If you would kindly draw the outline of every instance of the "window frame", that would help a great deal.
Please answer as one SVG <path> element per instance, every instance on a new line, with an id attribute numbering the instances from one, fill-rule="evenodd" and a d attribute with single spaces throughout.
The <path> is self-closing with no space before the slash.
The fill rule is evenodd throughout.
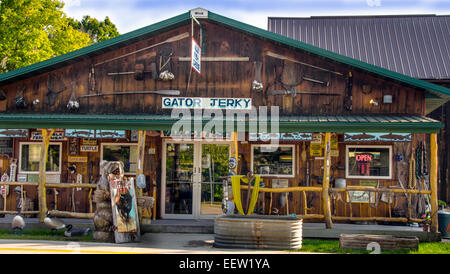
<path id="1" fill-rule="evenodd" d="M 25 174 L 39 174 L 39 171 L 26 171 L 22 170 L 22 157 L 23 145 L 29 145 L 31 144 L 36 145 L 40 145 L 43 143 L 39 142 L 20 142 L 19 145 L 19 160 L 18 164 L 19 168 L 18 169 L 18 173 Z M 59 155 L 60 153 L 59 162 L 59 171 L 45 171 L 46 174 L 61 174 L 62 172 L 62 156 L 63 158 L 62 151 L 62 142 L 50 142 L 49 145 L 58 145 L 59 147 Z"/>
<path id="2" fill-rule="evenodd" d="M 382 180 L 384 179 L 391 180 L 392 178 L 393 164 L 392 145 L 346 145 L 345 156 L 345 175 L 347 179 L 378 179 Z M 367 176 L 349 175 L 349 149 L 351 148 L 387 148 L 389 151 L 389 175 L 387 176 Z"/>
<path id="3" fill-rule="evenodd" d="M 131 146 L 136 146 L 137 148 L 138 144 L 136 143 L 101 143 L 100 159 L 103 160 L 104 160 L 103 157 L 104 145 L 109 146 Z M 136 171 L 132 172 L 124 172 L 124 175 L 136 175 L 137 170 Z M 136 157 L 136 159 L 136 170 L 137 168 L 138 160 Z M 135 156 L 138 157 L 140 157 L 137 155 Z"/>
<path id="4" fill-rule="evenodd" d="M 293 178 L 295 177 L 295 173 L 296 167 L 295 168 L 296 159 L 296 155 L 295 151 L 296 147 L 295 144 L 280 144 L 276 145 L 268 144 L 251 144 L 251 159 L 250 168 L 253 173 L 254 167 L 254 148 L 257 147 L 263 147 L 261 146 L 269 147 L 273 146 L 284 147 L 291 147 L 292 149 L 292 174 L 287 175 L 285 174 L 253 174 L 255 175 L 263 177 L 287 178 Z"/>

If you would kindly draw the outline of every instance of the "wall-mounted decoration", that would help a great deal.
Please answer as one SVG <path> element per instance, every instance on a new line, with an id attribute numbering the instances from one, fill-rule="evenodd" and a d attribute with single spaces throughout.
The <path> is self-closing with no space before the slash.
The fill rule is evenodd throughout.
<path id="1" fill-rule="evenodd" d="M 138 140 L 138 130 L 131 130 L 130 133 L 130 141 L 133 142 L 137 142 Z"/>
<path id="2" fill-rule="evenodd" d="M 260 141 L 281 140 L 286 140 L 284 141 L 293 140 L 298 140 L 305 141 L 312 140 L 312 133 L 289 132 L 283 133 L 255 133 L 251 132 L 250 134 L 249 132 L 249 141 Z"/>
<path id="3" fill-rule="evenodd" d="M 84 145 L 97 145 L 97 139 L 85 138 L 84 137 L 81 141 L 81 144 Z"/>
<path id="4" fill-rule="evenodd" d="M 68 162 L 83 163 L 87 163 L 87 161 L 88 157 L 86 156 L 68 156 Z"/>
<path id="5" fill-rule="evenodd" d="M 17 176 L 17 181 L 20 182 L 27 182 L 28 176 L 27 178 L 27 174 L 20 174 L 20 172 Z"/>
<path id="6" fill-rule="evenodd" d="M 321 143 L 312 143 L 311 141 L 310 148 L 310 156 L 317 157 L 321 157 L 322 155 L 322 147 Z"/>
<path id="7" fill-rule="evenodd" d="M 272 188 L 284 188 L 289 187 L 289 180 L 287 179 L 272 179 Z"/>
<path id="8" fill-rule="evenodd" d="M 25 89 L 26 91 L 26 86 L 24 85 L 22 85 L 18 87 L 16 92 L 15 103 L 16 108 L 21 109 L 23 109 L 27 107 L 27 105 L 26 101 L 24 97 Z"/>
<path id="9" fill-rule="evenodd" d="M 348 191 L 347 200 L 347 202 L 356 203 L 375 203 L 376 192 L 366 191 Z M 360 182 L 360 186 L 362 186 L 373 187 L 373 188 L 377 187 L 377 181 L 361 180 Z"/>
<path id="10" fill-rule="evenodd" d="M 66 129 L 65 132 L 66 137 L 79 137 L 90 138 L 94 138 L 95 136 L 95 130 L 91 129 Z"/>
<path id="11" fill-rule="evenodd" d="M 57 141 L 66 140 L 66 138 L 64 130 L 56 130 L 53 134 L 50 139 L 52 141 Z M 37 130 L 35 131 L 31 131 L 30 138 L 30 140 L 42 140 L 42 132 L 41 130 Z"/>
<path id="12" fill-rule="evenodd" d="M 0 130 L 0 137 L 19 138 L 24 138 L 28 137 L 28 129 L 2 129 L 4 130 Z"/>
<path id="13" fill-rule="evenodd" d="M 345 133 L 344 136 L 344 141 L 348 142 L 355 141 L 353 142 L 370 141 L 381 141 L 408 142 L 412 140 L 411 138 L 411 134 L 409 133 L 394 133 L 396 134 L 390 133 Z"/>
<path id="14" fill-rule="evenodd" d="M 69 156 L 70 155 L 72 155 L 73 156 L 78 154 L 78 149 L 79 145 L 78 140 L 77 138 L 69 138 L 68 143 Z"/>
<path id="15" fill-rule="evenodd" d="M 71 96 L 67 105 L 68 110 L 73 111 L 77 111 L 79 108 L 79 103 L 75 96 L 75 92 L 76 86 L 73 82 L 72 85 L 72 91 Z"/>
<path id="16" fill-rule="evenodd" d="M 46 174 L 46 183 L 51 184 L 59 184 L 60 182 L 60 174 Z"/>
<path id="17" fill-rule="evenodd" d="M 98 145 L 81 145 L 80 148 L 80 152 L 98 152 Z"/>
<path id="18" fill-rule="evenodd" d="M 5 139 L 0 139 L 0 154 L 9 155 L 7 156 L 12 157 L 13 153 L 13 139 L 11 138 L 3 138 Z"/>
<path id="19" fill-rule="evenodd" d="M 47 81 L 47 85 L 48 91 L 46 95 L 47 96 L 46 103 L 51 106 L 54 105 L 54 104 L 59 93 L 63 92 L 66 88 L 64 84 L 60 79 L 53 75 L 49 74 Z"/>
<path id="20" fill-rule="evenodd" d="M 125 130 L 96 130 L 95 135 L 96 138 L 126 138 L 126 134 Z"/>

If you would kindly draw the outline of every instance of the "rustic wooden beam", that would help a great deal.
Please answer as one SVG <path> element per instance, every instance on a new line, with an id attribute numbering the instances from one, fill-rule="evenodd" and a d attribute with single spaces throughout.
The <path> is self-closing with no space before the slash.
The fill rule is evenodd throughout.
<path id="1" fill-rule="evenodd" d="M 330 193 L 329 195 L 330 177 L 330 169 L 331 163 L 330 148 L 331 132 L 326 132 L 325 135 L 324 164 L 323 179 L 322 188 L 323 186 L 322 194 L 322 198 L 323 210 L 325 218 L 326 226 L 329 229 L 333 228 L 333 225 L 331 216 Z"/>
<path id="2" fill-rule="evenodd" d="M 356 234 L 341 234 L 339 240 L 339 247 L 342 248 L 361 249 L 366 250 L 371 243 L 376 243 L 380 249 L 379 251 L 387 250 L 406 249 L 418 250 L 419 240 L 417 237 L 397 237 L 390 235 L 378 235 Z"/>
<path id="3" fill-rule="evenodd" d="M 39 179 L 38 192 L 39 202 L 40 222 L 42 222 L 46 216 L 47 207 L 46 200 L 46 164 L 48 156 L 48 150 L 50 139 L 56 129 L 51 129 L 51 131 L 49 134 L 47 129 L 42 129 L 42 139 L 40 155 L 39 170 Z"/>
<path id="4" fill-rule="evenodd" d="M 64 183 L 62 184 L 45 184 L 45 187 L 50 188 L 92 188 L 90 189 L 95 188 L 98 186 L 95 184 L 74 184 Z"/>
<path id="5" fill-rule="evenodd" d="M 94 217 L 94 213 L 88 213 L 72 212 L 66 211 L 52 210 L 48 213 L 52 216 L 66 218 L 82 218 L 93 219 Z"/>
<path id="6" fill-rule="evenodd" d="M 294 187 L 274 188 L 269 188 L 265 187 L 258 190 L 261 192 L 278 193 L 287 192 L 306 191 L 320 192 L 322 191 L 322 187 Z M 241 188 L 242 189 L 247 189 L 247 186 L 242 185 Z M 250 188 L 253 189 L 253 186 Z"/>
<path id="7" fill-rule="evenodd" d="M 373 221 L 392 222 L 401 222 L 405 223 L 412 220 L 407 219 L 409 218 L 401 217 L 352 217 L 336 216 L 332 216 L 332 220 L 337 221 Z M 424 220 L 414 219 L 413 219 L 413 221 L 418 221 L 420 222 Z"/>
<path id="8" fill-rule="evenodd" d="M 438 232 L 438 213 L 437 215 L 438 207 L 438 154 L 437 133 L 431 133 L 430 136 L 431 157 L 430 176 L 431 201 L 431 219 L 432 223 L 430 228 L 431 232 Z"/>

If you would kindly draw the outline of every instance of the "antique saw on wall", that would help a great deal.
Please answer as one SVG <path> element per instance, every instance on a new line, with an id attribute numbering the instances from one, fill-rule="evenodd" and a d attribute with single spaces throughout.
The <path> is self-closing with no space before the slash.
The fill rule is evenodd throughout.
<path id="1" fill-rule="evenodd" d="M 176 96 L 180 95 L 180 91 L 178 90 L 156 90 L 154 91 L 136 91 L 116 92 L 110 92 L 95 94 L 83 95 L 78 97 L 78 99 L 92 97 L 106 96 L 115 95 L 127 95 L 146 94 L 152 94 L 165 95 Z"/>
<path id="2" fill-rule="evenodd" d="M 271 90 L 267 91 L 267 94 L 270 95 L 291 95 L 295 98 L 297 94 L 314 95 L 329 96 L 339 96 L 342 94 L 336 93 L 321 92 L 307 91 L 297 91 L 296 88 L 294 88 L 290 90 Z"/>

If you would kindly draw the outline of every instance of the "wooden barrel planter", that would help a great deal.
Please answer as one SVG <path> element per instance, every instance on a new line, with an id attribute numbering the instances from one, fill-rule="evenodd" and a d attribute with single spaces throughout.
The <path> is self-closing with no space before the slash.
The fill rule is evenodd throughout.
<path id="1" fill-rule="evenodd" d="M 231 248 L 260 249 L 270 249 L 289 250 L 300 249 L 302 246 L 302 219 L 294 217 L 280 216 L 224 215 L 215 218 L 214 229 L 215 236 L 214 247 Z"/>

